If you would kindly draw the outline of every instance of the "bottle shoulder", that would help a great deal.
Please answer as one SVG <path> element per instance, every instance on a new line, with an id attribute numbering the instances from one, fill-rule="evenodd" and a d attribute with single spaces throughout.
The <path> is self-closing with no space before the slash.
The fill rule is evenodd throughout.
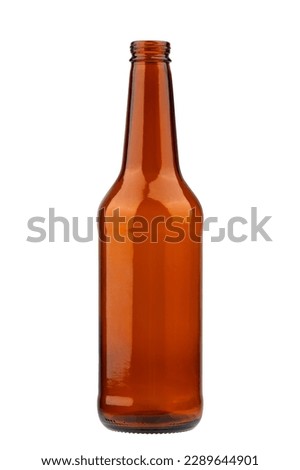
<path id="1" fill-rule="evenodd" d="M 148 181 L 140 175 L 128 174 L 119 177 L 112 186 L 100 203 L 99 210 L 109 213 L 114 210 L 118 209 L 124 213 L 131 214 L 143 213 L 146 214 L 155 214 L 159 215 L 159 211 L 173 215 L 182 215 L 194 208 L 197 215 L 202 215 L 202 207 L 197 197 L 182 177 L 176 174 L 169 174 L 161 175 L 152 181 Z"/>
<path id="2" fill-rule="evenodd" d="M 198 198 L 190 187 L 182 177 L 181 180 L 181 186 L 186 198 L 190 201 L 191 207 L 195 207 L 197 212 L 199 212 L 199 215 L 203 216 L 203 211 L 202 206 Z"/>

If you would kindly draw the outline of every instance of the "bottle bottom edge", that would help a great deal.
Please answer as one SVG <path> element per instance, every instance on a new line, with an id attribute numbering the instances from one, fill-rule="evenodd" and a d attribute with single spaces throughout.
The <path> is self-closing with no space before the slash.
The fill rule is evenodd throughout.
<path id="1" fill-rule="evenodd" d="M 162 415 L 152 415 L 126 416 L 116 416 L 108 418 L 101 414 L 100 415 L 100 419 L 103 425 L 108 429 L 114 431 L 132 433 L 142 433 L 153 434 L 172 433 L 183 432 L 191 430 L 200 422 L 201 417 L 195 419 L 187 420 L 187 417 L 179 416 L 174 417 L 173 415 L 164 414 L 162 420 Z"/>

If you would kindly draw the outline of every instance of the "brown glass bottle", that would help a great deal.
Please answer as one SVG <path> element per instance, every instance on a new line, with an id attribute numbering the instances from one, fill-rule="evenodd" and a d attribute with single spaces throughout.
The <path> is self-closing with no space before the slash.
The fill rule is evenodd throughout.
<path id="1" fill-rule="evenodd" d="M 100 360 L 98 410 L 102 423 L 110 429 L 131 432 L 173 432 L 191 429 L 200 421 L 202 411 L 201 368 L 201 329 L 202 209 L 197 199 L 183 179 L 179 168 L 178 159 L 172 84 L 169 63 L 170 44 L 162 41 L 136 41 L 131 44 L 132 58 L 123 162 L 119 176 L 99 207 L 99 257 L 100 273 L 99 280 L 100 302 Z"/>

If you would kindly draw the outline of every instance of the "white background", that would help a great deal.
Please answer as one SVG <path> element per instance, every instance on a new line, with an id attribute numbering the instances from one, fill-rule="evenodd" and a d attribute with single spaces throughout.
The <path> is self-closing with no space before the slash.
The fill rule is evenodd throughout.
<path id="1" fill-rule="evenodd" d="M 1 397 L 0 406 L 1 444 L 1 469 L 42 469 L 40 457 L 121 456 L 166 456 L 182 460 L 185 454 L 256 455 L 262 470 L 295 469 L 299 467 L 299 285 L 299 173 L 300 77 L 299 56 L 300 34 L 300 6 L 298 1 L 237 0 L 189 1 L 124 1 L 2 1 L 0 9 L 1 217 Z M 122 153 L 129 70 L 129 43 L 138 39 L 158 39 L 170 41 L 180 157 L 182 172 L 202 203 L 206 216 L 218 216 L 222 227 L 235 215 L 249 219 L 251 206 L 258 206 L 258 217 L 273 216 L 265 227 L 273 241 L 268 243 L 259 236 L 257 241 L 212 243 L 206 233 L 204 279 L 204 416 L 197 428 L 187 433 L 163 435 L 132 435 L 108 431 L 99 422 L 96 409 L 97 379 L 97 240 L 88 243 L 62 242 L 62 229 L 57 227 L 57 242 L 28 243 L 27 220 L 34 216 L 48 217 L 49 207 L 54 207 L 58 216 L 79 217 L 82 236 L 86 229 L 86 217 L 96 215 L 98 204 L 118 174 Z M 239 225 L 235 234 L 249 233 L 249 227 Z"/>

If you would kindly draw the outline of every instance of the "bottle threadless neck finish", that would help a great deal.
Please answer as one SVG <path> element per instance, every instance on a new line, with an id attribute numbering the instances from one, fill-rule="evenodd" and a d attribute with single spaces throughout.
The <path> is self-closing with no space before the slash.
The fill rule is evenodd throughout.
<path id="1" fill-rule="evenodd" d="M 130 49 L 132 56 L 130 60 L 132 62 L 136 62 L 140 61 L 147 62 L 158 62 L 156 61 L 170 62 L 171 60 L 169 57 L 171 47 L 169 42 L 165 41 L 160 41 L 148 40 L 146 41 L 133 41 L 131 44 Z"/>

